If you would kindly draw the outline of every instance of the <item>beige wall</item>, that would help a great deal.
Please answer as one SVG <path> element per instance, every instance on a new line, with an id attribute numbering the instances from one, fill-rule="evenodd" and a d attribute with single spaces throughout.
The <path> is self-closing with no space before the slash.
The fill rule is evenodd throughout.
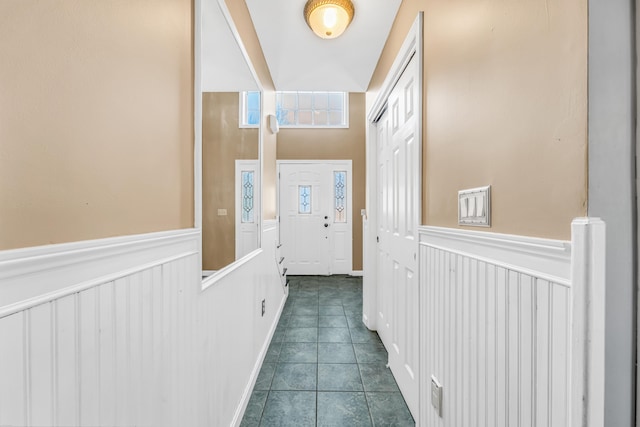
<path id="1" fill-rule="evenodd" d="M 192 4 L 190 0 L 140 1 L 25 0 L 0 2 L 0 151 L 0 249 L 6 249 L 189 227 L 193 226 L 193 75 Z"/>
<path id="2" fill-rule="evenodd" d="M 492 184 L 492 231 L 506 233 L 564 239 L 570 239 L 570 221 L 586 214 L 587 190 L 587 2 L 576 0 L 555 0 L 544 2 L 529 0 L 512 3 L 497 0 L 444 2 L 433 0 L 404 0 L 370 85 L 366 104 L 371 105 L 418 11 L 424 10 L 424 99 L 423 224 L 451 227 L 457 227 L 457 190 Z"/>
<path id="3" fill-rule="evenodd" d="M 278 134 L 277 153 L 277 160 L 320 160 L 325 159 L 352 160 L 353 186 L 352 214 L 353 234 L 353 270 L 362 270 L 362 219 L 360 212 L 365 206 L 365 95 L 361 93 L 351 93 L 349 97 L 349 129 L 302 129 L 282 128 Z"/>
<path id="4" fill-rule="evenodd" d="M 235 187 L 235 159 L 257 159 L 259 154 L 259 137 L 257 128 L 239 128 L 239 93 L 203 93 L 203 104 L 202 108 L 203 120 L 202 128 L 203 140 L 202 172 L 203 176 L 202 191 L 202 223 L 203 270 L 218 270 L 235 260 L 235 220 L 236 216 Z M 227 216 L 217 216 L 218 209 L 227 209 Z"/>
<path id="5" fill-rule="evenodd" d="M 263 206 L 263 219 L 268 220 L 276 218 L 276 146 L 277 136 L 268 130 L 267 116 L 271 114 L 275 115 L 275 88 L 247 7 L 246 1 L 226 0 L 227 6 L 250 59 L 263 89 L 262 97 L 263 101 L 262 121 L 263 125 L 263 168 L 262 172 L 263 186 L 262 202 Z"/>

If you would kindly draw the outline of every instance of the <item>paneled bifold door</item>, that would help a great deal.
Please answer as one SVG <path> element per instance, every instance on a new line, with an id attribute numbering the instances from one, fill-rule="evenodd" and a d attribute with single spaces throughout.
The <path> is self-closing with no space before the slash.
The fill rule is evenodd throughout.
<path id="1" fill-rule="evenodd" d="M 417 103 L 420 98 L 418 92 L 418 61 L 414 58 L 409 63 L 389 97 L 387 109 L 377 124 L 378 158 L 378 305 L 377 320 L 378 332 L 389 353 L 389 365 L 415 419 L 418 419 L 419 384 L 418 365 L 418 296 L 417 263 L 418 241 L 420 159 L 419 140 L 417 136 Z"/>

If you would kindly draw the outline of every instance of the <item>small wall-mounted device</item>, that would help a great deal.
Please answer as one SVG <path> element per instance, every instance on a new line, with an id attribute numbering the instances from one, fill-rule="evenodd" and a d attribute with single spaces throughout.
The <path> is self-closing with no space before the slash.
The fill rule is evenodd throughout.
<path id="1" fill-rule="evenodd" d="M 269 129 L 270 127 L 271 132 L 275 134 L 279 132 L 279 126 L 276 115 L 270 114 L 268 117 Z"/>
<path id="2" fill-rule="evenodd" d="M 468 226 L 477 226 L 490 227 L 491 223 L 491 208 L 490 196 L 491 198 L 490 186 L 475 188 L 458 191 L 458 224 Z"/>

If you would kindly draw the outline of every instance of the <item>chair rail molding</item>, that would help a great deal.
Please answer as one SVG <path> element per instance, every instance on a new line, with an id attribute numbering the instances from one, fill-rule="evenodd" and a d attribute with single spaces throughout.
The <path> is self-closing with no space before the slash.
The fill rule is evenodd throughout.
<path id="1" fill-rule="evenodd" d="M 0 252 L 0 318 L 33 304 L 42 303 L 93 286 L 93 281 L 103 282 L 116 279 L 170 260 L 198 253 L 198 242 L 200 231 L 195 229 L 182 229 L 169 231 L 49 245 L 5 251 Z"/>
<path id="2" fill-rule="evenodd" d="M 526 270 L 535 271 L 537 275 L 542 275 L 565 284 L 569 284 L 571 277 L 571 241 L 565 241 L 471 230 L 458 229 L 429 226 L 419 227 L 420 241 L 435 247 L 445 247 L 450 251 L 462 254 L 469 254 L 479 259 L 487 259 L 506 268 L 511 268 L 521 271 Z"/>

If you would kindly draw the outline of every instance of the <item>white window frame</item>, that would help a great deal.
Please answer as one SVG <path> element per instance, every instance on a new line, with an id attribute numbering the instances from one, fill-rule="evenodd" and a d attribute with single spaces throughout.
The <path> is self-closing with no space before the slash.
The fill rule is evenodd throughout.
<path id="1" fill-rule="evenodd" d="M 336 125 L 324 125 L 292 124 L 285 124 L 279 123 L 279 128 L 295 128 L 299 129 L 303 128 L 324 129 L 345 129 L 349 128 L 349 92 L 335 91 L 276 91 L 276 97 L 281 94 L 288 94 L 295 93 L 293 94 L 306 93 L 344 93 L 343 113 L 344 119 L 344 124 Z M 314 111 L 313 109 L 310 111 Z"/>
<path id="2" fill-rule="evenodd" d="M 239 128 L 258 128 L 260 123 L 252 124 L 247 124 L 248 114 L 248 106 L 247 97 L 248 93 L 253 92 L 260 92 L 258 91 L 240 91 L 239 94 Z"/>

